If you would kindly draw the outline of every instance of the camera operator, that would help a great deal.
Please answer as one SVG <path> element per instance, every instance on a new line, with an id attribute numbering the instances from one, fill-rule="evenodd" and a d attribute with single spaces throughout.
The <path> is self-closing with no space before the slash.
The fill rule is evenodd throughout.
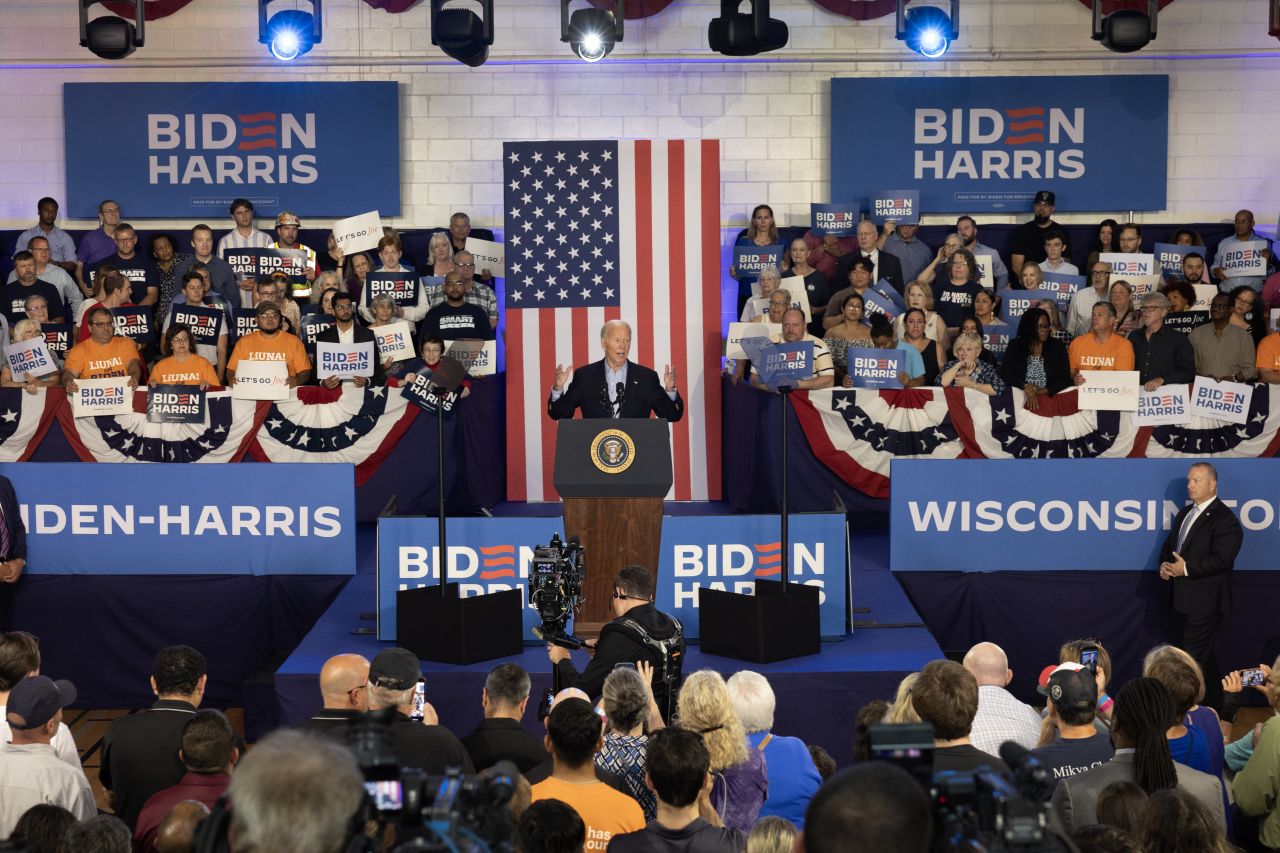
<path id="1" fill-rule="evenodd" d="M 577 687 L 596 700 L 600 697 L 605 679 L 617 664 L 649 661 L 654 667 L 653 694 L 664 719 L 668 721 L 678 687 L 685 646 L 682 627 L 677 620 L 657 610 L 654 604 L 654 581 L 649 569 L 639 565 L 630 565 L 621 569 L 615 577 L 612 604 L 616 619 L 604 625 L 596 642 L 587 646 L 592 659 L 582 674 L 576 670 L 568 650 L 559 645 L 547 643 L 548 655 L 556 670 L 560 688 Z M 659 644 L 669 649 L 665 655 L 658 649 Z M 672 673 L 671 678 L 663 680 L 663 673 Z M 647 633 L 650 643 L 644 641 Z"/>

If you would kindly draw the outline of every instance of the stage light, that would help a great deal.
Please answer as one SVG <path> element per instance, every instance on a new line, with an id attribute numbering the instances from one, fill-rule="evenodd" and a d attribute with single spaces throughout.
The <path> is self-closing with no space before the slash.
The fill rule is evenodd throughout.
<path id="1" fill-rule="evenodd" d="M 612 51 L 616 43 L 624 39 L 624 17 L 623 0 L 616 0 L 613 11 L 594 8 L 580 9 L 573 12 L 571 17 L 568 8 L 570 0 L 561 0 L 561 42 L 569 42 L 574 53 L 585 62 L 598 62 Z"/>
<path id="2" fill-rule="evenodd" d="M 954 40 L 958 38 L 959 0 L 950 0 L 950 14 L 937 7 L 920 6 L 905 10 L 906 0 L 897 0 L 896 38 L 905 42 L 910 49 L 929 59 L 935 59 L 944 55 Z"/>
<path id="3" fill-rule="evenodd" d="M 291 61 L 305 54 L 322 41 L 322 0 L 304 0 L 310 7 L 310 11 L 294 8 L 290 8 L 268 15 L 272 0 L 258 0 L 259 18 L 259 42 L 268 45 L 271 54 L 281 61 Z"/>
<path id="4" fill-rule="evenodd" d="M 750 15 L 739 11 L 742 0 L 721 0 L 721 15 L 710 22 L 708 29 L 708 41 L 711 49 L 726 56 L 748 56 L 779 49 L 788 44 L 789 30 L 785 22 L 770 17 L 769 0 L 752 0 Z"/>
<path id="5" fill-rule="evenodd" d="M 1158 0 L 1148 0 L 1148 12 L 1144 13 L 1130 9 L 1119 9 L 1104 17 L 1102 13 L 1102 0 L 1093 0 L 1092 5 L 1093 20 L 1092 25 L 1092 40 L 1101 41 L 1104 47 L 1114 52 L 1124 53 L 1138 51 L 1157 38 L 1157 27 Z"/>
<path id="6" fill-rule="evenodd" d="M 483 16 L 483 20 L 470 9 L 460 8 L 444 8 L 446 0 L 431 0 L 431 43 L 440 47 L 449 56 L 470 67 L 479 67 L 487 60 L 489 46 L 493 45 L 493 0 L 479 0 Z"/>
<path id="7" fill-rule="evenodd" d="M 125 19 L 114 15 L 108 15 L 88 21 L 88 9 L 101 0 L 76 0 L 79 8 L 80 44 L 101 58 L 111 60 L 124 59 L 144 44 L 144 0 L 125 0 L 134 8 L 134 19 L 132 23 Z"/>

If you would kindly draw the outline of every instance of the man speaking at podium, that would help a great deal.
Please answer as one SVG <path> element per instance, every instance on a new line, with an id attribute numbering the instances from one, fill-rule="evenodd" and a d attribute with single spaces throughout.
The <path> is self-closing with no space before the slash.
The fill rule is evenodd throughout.
<path id="1" fill-rule="evenodd" d="M 579 408 L 584 418 L 647 418 L 652 413 L 671 422 L 680 421 L 685 407 L 676 387 L 676 374 L 670 365 L 666 365 L 661 385 L 655 371 L 628 360 L 631 338 L 631 326 L 624 321 L 612 319 L 601 328 L 601 344 L 605 358 L 585 366 L 569 381 L 572 368 L 558 364 L 547 408 L 548 414 L 552 419 L 570 419 Z"/>

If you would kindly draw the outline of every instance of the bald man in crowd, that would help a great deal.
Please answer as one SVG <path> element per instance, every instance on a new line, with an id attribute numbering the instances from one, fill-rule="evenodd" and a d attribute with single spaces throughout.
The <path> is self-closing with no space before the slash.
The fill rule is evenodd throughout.
<path id="1" fill-rule="evenodd" d="M 370 662 L 360 654 L 349 653 L 336 655 L 327 660 L 323 666 L 319 677 L 323 706 L 304 724 L 303 728 L 319 732 L 346 726 L 350 719 L 368 711 L 367 688 Z"/>
<path id="2" fill-rule="evenodd" d="M 998 755 L 1000 746 L 1006 741 L 1014 741 L 1028 750 L 1037 746 L 1042 718 L 1034 708 L 1016 699 L 1006 688 L 1013 678 L 1006 654 L 997 644 L 983 641 L 973 646 L 964 656 L 963 665 L 977 680 L 979 692 L 978 711 L 973 721 L 970 738 L 974 746 L 993 755 Z"/>
<path id="3" fill-rule="evenodd" d="M 209 808 L 202 803 L 192 800 L 185 800 L 175 805 L 161 823 L 157 832 L 154 845 L 155 853 L 189 853 L 192 849 L 194 835 L 197 825 L 210 814 Z"/>

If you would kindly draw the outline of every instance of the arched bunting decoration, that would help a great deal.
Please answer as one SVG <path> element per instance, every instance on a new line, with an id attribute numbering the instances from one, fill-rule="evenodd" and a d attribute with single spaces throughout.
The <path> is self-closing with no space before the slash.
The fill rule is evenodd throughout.
<path id="1" fill-rule="evenodd" d="M 187 6 L 193 0 L 146 0 L 144 7 L 144 17 L 146 21 L 158 20 L 169 16 Z M 118 16 L 130 20 L 134 20 L 134 8 L 132 4 L 120 2 L 105 2 L 101 5 Z"/>
<path id="2" fill-rule="evenodd" d="M 671 0 L 624 0 L 624 20 L 634 20 L 652 16 L 662 11 L 670 5 Z M 596 8 L 606 11 L 613 11 L 614 3 L 609 0 L 589 0 L 590 4 Z"/>
<path id="3" fill-rule="evenodd" d="M 1102 12 L 1105 16 L 1119 9 L 1128 9 L 1145 13 L 1148 8 L 1148 0 L 1104 0 Z M 1162 10 L 1175 0 L 1159 0 L 1158 8 Z M 1092 0 L 1080 0 L 1081 4 L 1092 10 Z"/>

